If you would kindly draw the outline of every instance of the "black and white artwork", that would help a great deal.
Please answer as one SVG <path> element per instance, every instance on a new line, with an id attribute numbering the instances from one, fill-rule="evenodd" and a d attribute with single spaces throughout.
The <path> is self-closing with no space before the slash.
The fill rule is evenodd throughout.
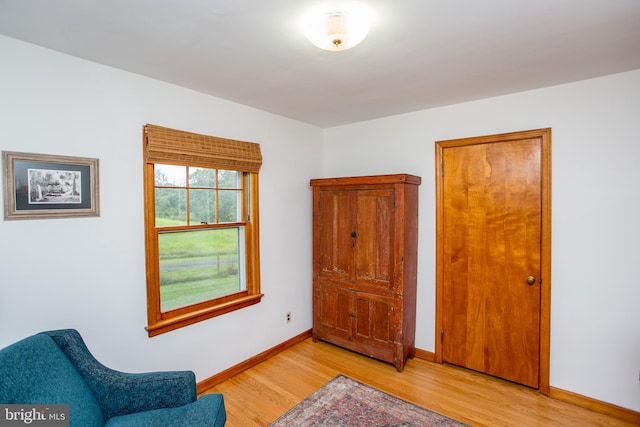
<path id="1" fill-rule="evenodd" d="M 77 171 L 44 169 L 28 169 L 29 190 L 29 204 L 78 204 L 82 203 L 82 177 L 81 172 Z"/>
<path id="2" fill-rule="evenodd" d="M 9 152 L 2 151 L 5 220 L 18 219 L 56 218 L 86 216 L 99 216 L 98 171 L 98 159 L 55 155 Z"/>

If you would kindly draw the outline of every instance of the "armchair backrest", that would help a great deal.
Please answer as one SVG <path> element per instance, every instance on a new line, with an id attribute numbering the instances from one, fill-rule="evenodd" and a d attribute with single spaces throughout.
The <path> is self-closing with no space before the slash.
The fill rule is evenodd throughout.
<path id="1" fill-rule="evenodd" d="M 79 332 L 73 329 L 46 331 L 41 333 L 51 338 L 65 354 L 82 377 L 92 392 L 101 409 L 104 420 L 108 420 L 115 416 L 171 406 L 178 406 L 193 402 L 197 399 L 197 393 L 194 373 L 190 371 L 145 373 L 127 373 L 112 369 L 104 365 L 95 358 L 87 347 Z"/>
<path id="2" fill-rule="evenodd" d="M 104 426 L 104 420 L 101 409 L 92 392 L 72 363 L 54 341 L 48 335 L 38 334 L 20 341 L 0 350 L 0 402 L 11 404 L 69 404 L 70 413 L 73 414 L 74 426 L 91 427 Z"/>

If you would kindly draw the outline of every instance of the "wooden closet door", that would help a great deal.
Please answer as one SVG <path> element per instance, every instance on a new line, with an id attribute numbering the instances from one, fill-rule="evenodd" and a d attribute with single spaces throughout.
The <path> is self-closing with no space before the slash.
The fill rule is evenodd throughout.
<path id="1" fill-rule="evenodd" d="M 352 291 L 346 288 L 334 286 L 326 284 L 319 284 L 315 286 L 313 301 L 314 323 L 314 339 L 326 339 L 329 337 L 347 342 L 351 340 L 353 333 L 353 322 L 351 313 L 354 313 Z"/>
<path id="2" fill-rule="evenodd" d="M 355 229 L 355 191 L 347 191 L 323 190 L 318 192 L 314 214 L 315 225 L 314 230 L 314 248 L 317 252 L 314 256 L 314 273 L 317 279 L 341 283 L 351 283 L 353 266 L 353 240 L 351 236 Z"/>
<path id="3" fill-rule="evenodd" d="M 442 360 L 536 388 L 539 382 L 541 298 L 541 143 L 539 138 L 533 138 L 447 148 L 443 149 L 443 206 L 444 210 L 443 245 L 443 325 Z"/>
<path id="4" fill-rule="evenodd" d="M 356 235 L 354 249 L 354 337 L 358 342 L 362 352 L 381 359 L 392 359 L 392 343 L 395 338 L 394 325 L 393 312 L 394 301 L 392 289 L 393 285 L 394 227 L 395 223 L 394 210 L 395 193 L 393 188 L 360 189 L 356 193 Z"/>
<path id="5" fill-rule="evenodd" d="M 354 284 L 357 289 L 390 295 L 393 282 L 394 232 L 395 219 L 394 210 L 395 193 L 391 187 L 383 189 L 360 190 L 356 192 L 356 234 L 354 250 Z"/>
<path id="6" fill-rule="evenodd" d="M 325 339 L 330 336 L 335 340 L 350 341 L 353 334 L 353 315 L 354 309 L 352 292 L 350 288 L 352 282 L 353 268 L 353 252 L 354 240 L 351 235 L 355 227 L 355 192 L 338 190 L 324 189 L 317 192 L 314 210 L 314 297 L 313 301 L 314 321 L 314 339 Z"/>
<path id="7" fill-rule="evenodd" d="M 358 343 L 359 351 L 372 357 L 385 360 L 393 360 L 393 343 L 395 339 L 395 332 L 393 329 L 393 299 L 389 297 L 383 297 L 376 294 L 355 292 L 354 295 L 354 338 Z"/>

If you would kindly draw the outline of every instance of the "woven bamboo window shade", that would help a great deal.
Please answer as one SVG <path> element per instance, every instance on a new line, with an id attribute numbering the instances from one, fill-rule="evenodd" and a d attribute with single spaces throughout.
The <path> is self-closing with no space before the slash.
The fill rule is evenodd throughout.
<path id="1" fill-rule="evenodd" d="M 234 170 L 257 173 L 262 163 L 262 158 L 259 144 L 204 135 L 147 124 L 144 128 L 144 157 L 146 163 L 162 163 Z"/>

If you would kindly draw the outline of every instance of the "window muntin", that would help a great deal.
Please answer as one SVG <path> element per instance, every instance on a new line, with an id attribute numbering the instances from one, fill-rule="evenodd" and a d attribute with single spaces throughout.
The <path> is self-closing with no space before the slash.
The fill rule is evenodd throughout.
<path id="1" fill-rule="evenodd" d="M 145 186 L 145 218 L 147 258 L 148 330 L 150 337 L 260 302 L 262 295 L 260 291 L 258 214 L 258 171 L 262 162 L 258 144 L 196 134 L 145 124 L 144 133 Z"/>
<path id="2" fill-rule="evenodd" d="M 243 172 L 196 167 L 154 164 L 155 204 L 156 226 L 186 225 L 242 222 L 243 212 L 248 211 L 243 203 L 243 193 L 248 191 L 242 179 Z"/>

